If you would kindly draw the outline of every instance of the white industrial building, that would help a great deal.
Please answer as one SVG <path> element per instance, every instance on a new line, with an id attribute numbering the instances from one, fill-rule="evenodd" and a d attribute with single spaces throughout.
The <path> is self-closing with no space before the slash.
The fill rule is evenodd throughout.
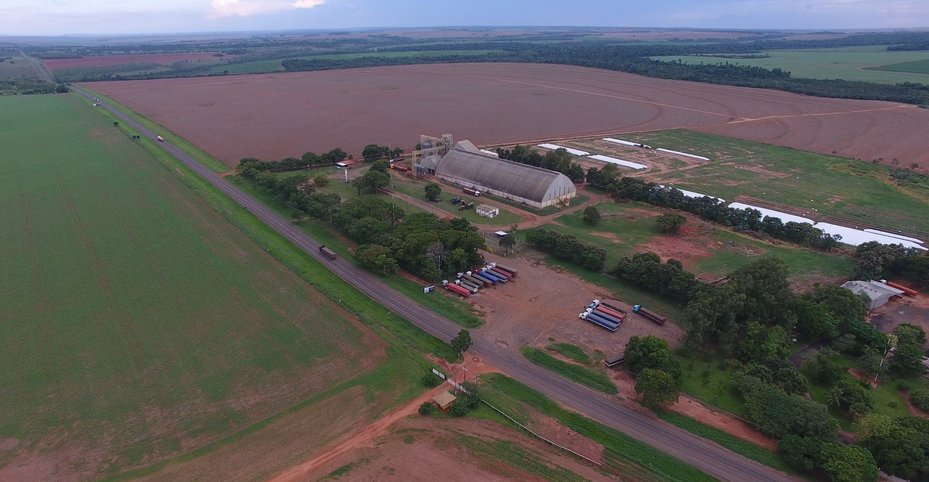
<path id="1" fill-rule="evenodd" d="M 572 181 L 563 174 L 553 171 L 502 159 L 486 154 L 468 141 L 460 141 L 443 153 L 435 152 L 418 159 L 414 166 L 419 174 L 432 174 L 445 181 L 462 187 L 476 190 L 537 208 L 542 208 L 567 201 L 576 196 L 576 189 Z"/>
<path id="2" fill-rule="evenodd" d="M 844 288 L 848 289 L 858 295 L 864 294 L 870 300 L 869 305 L 869 309 L 874 309 L 884 305 L 894 297 L 903 295 L 904 291 L 892 287 L 877 281 L 862 281 L 849 281 L 841 285 Z"/>

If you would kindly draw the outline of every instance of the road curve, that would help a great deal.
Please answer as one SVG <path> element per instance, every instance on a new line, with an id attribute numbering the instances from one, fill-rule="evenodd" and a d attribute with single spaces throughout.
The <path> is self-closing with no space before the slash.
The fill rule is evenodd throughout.
<path id="1" fill-rule="evenodd" d="M 482 338 L 479 331 L 473 334 L 474 344 L 470 351 L 515 379 L 544 394 L 564 406 L 632 437 L 694 466 L 708 474 L 723 480 L 736 481 L 780 481 L 793 480 L 790 476 L 739 455 L 712 442 L 620 404 L 617 400 L 561 377 L 524 359 L 519 353 L 498 347 L 493 341 Z M 461 329 L 454 322 L 434 312 L 395 290 L 370 273 L 341 258 L 330 260 L 318 251 L 320 244 L 279 214 L 232 185 L 166 140 L 158 145 L 308 254 L 321 262 L 337 275 L 374 300 L 428 333 L 444 341 L 449 341 Z M 108 103 L 104 101 L 99 105 L 147 137 L 155 139 L 157 134 Z M 95 95 L 76 87 L 77 93 L 92 99 Z"/>

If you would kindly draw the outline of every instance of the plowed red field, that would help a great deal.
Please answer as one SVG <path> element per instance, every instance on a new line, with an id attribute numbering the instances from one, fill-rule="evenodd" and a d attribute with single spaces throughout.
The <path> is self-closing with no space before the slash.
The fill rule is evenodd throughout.
<path id="1" fill-rule="evenodd" d="M 557 65 L 523 64 L 439 64 L 298 73 L 94 83 L 90 87 L 111 96 L 151 118 L 232 165 L 244 157 L 275 159 L 339 147 L 358 155 L 365 144 L 376 143 L 412 148 L 421 132 L 434 135 L 447 133 L 482 144 L 509 143 L 577 135 L 685 128 L 867 160 L 898 158 L 902 166 L 916 162 L 929 168 L 929 111 L 905 104 L 810 97 L 776 91 L 657 79 L 610 71 Z"/>

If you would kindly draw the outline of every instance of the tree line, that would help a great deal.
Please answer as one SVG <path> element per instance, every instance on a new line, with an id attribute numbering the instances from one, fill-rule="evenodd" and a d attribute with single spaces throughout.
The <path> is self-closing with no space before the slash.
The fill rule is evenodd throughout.
<path id="1" fill-rule="evenodd" d="M 526 146 L 517 145 L 512 149 L 497 148 L 496 152 L 500 158 L 516 162 L 546 169 L 562 173 L 574 183 L 580 183 L 584 182 L 586 176 L 582 166 L 573 160 L 573 156 L 565 149 L 561 148 L 548 152 L 544 155 Z"/>
<path id="2" fill-rule="evenodd" d="M 442 220 L 429 213 L 406 214 L 402 208 L 386 200 L 370 196 L 344 201 L 336 194 L 319 192 L 315 186 L 321 184 L 320 180 L 311 181 L 310 176 L 300 175 L 279 178 L 271 172 L 263 172 L 253 168 L 247 168 L 241 171 L 241 176 L 264 190 L 268 195 L 292 209 L 298 214 L 307 215 L 329 223 L 349 238 L 360 245 L 353 255 L 360 265 L 381 275 L 389 275 L 403 269 L 426 280 L 436 281 L 445 276 L 470 269 L 484 261 L 479 251 L 484 245 L 484 237 L 466 219 Z M 386 175 L 382 166 L 377 165 L 367 174 Z M 382 160 L 374 162 L 388 164 Z"/>
<path id="3" fill-rule="evenodd" d="M 623 177 L 617 181 L 609 181 L 606 188 L 615 199 L 640 201 L 662 207 L 686 211 L 696 215 L 703 219 L 727 226 L 739 231 L 755 232 L 761 234 L 824 251 L 832 250 L 838 247 L 841 236 L 830 235 L 808 223 L 790 222 L 785 223 L 778 217 L 764 216 L 756 209 L 739 209 L 728 207 L 719 199 L 706 196 L 695 198 L 685 196 L 681 191 L 674 188 L 663 187 L 637 178 Z M 598 179 L 601 184 L 605 181 Z"/>
<path id="4" fill-rule="evenodd" d="M 299 158 L 289 157 L 276 161 L 262 161 L 256 158 L 244 158 L 240 160 L 238 167 L 240 171 L 244 176 L 247 171 L 246 177 L 253 178 L 255 173 L 262 172 L 282 172 L 298 170 L 327 165 L 332 165 L 350 158 L 350 156 L 340 148 L 336 148 L 324 154 L 318 155 L 312 152 L 306 152 Z"/>
<path id="5" fill-rule="evenodd" d="M 600 271 L 604 265 L 607 251 L 599 247 L 581 242 L 576 237 L 545 229 L 535 229 L 524 234 L 526 243 L 539 250 L 550 254 L 557 258 L 574 263 L 589 270 Z"/>
<path id="6" fill-rule="evenodd" d="M 903 280 L 916 286 L 924 288 L 929 287 L 929 252 L 912 248 L 906 248 L 901 245 L 885 245 L 874 242 L 868 242 L 857 247 L 854 256 L 856 267 L 856 277 L 863 279 L 877 279 L 890 278 Z"/>

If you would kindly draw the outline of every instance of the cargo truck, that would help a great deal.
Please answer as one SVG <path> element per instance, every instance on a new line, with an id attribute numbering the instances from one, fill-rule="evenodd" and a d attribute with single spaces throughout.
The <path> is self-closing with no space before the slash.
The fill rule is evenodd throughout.
<path id="1" fill-rule="evenodd" d="M 618 325 L 622 324 L 623 319 L 610 314 L 603 311 L 598 308 L 589 311 L 590 313 L 594 313 L 610 321 L 614 322 Z"/>
<path id="2" fill-rule="evenodd" d="M 641 305 L 633 305 L 633 312 L 638 314 L 659 325 L 664 325 L 666 322 L 666 318 L 646 308 Z"/>
<path id="3" fill-rule="evenodd" d="M 467 194 L 471 195 L 475 197 L 480 197 L 482 193 L 478 190 L 476 190 L 468 188 L 463 188 L 463 192 Z"/>
<path id="4" fill-rule="evenodd" d="M 476 285 L 480 287 L 485 287 L 488 283 L 487 281 L 479 279 L 470 274 L 464 274 L 463 278 Z"/>
<path id="5" fill-rule="evenodd" d="M 594 313 L 582 312 L 579 314 L 579 318 L 584 320 L 589 321 L 611 332 L 615 332 L 619 325 Z"/>
<path id="6" fill-rule="evenodd" d="M 447 280 L 443 280 L 442 284 L 447 290 L 466 298 L 470 297 L 471 292 L 468 290 L 460 286 L 453 283 L 449 283 Z"/>
<path id="7" fill-rule="evenodd" d="M 514 278 L 518 276 L 518 270 L 513 269 L 502 265 L 497 263 L 492 263 L 494 267 L 495 267 L 511 274 L 511 278 L 512 276 Z"/>
<path id="8" fill-rule="evenodd" d="M 325 246 L 321 246 L 318 248 L 320 253 L 329 258 L 333 260 L 337 259 L 336 258 L 336 253 L 334 252 L 330 249 Z"/>
<path id="9" fill-rule="evenodd" d="M 478 289 L 478 287 L 469 282 L 465 280 L 460 280 L 460 279 L 456 281 L 456 284 L 465 288 L 469 290 L 472 294 L 477 293 Z"/>
<path id="10" fill-rule="evenodd" d="M 507 280 L 511 280 L 512 276 L 504 271 L 496 268 L 492 267 L 488 270 L 498 276 L 502 277 Z"/>

